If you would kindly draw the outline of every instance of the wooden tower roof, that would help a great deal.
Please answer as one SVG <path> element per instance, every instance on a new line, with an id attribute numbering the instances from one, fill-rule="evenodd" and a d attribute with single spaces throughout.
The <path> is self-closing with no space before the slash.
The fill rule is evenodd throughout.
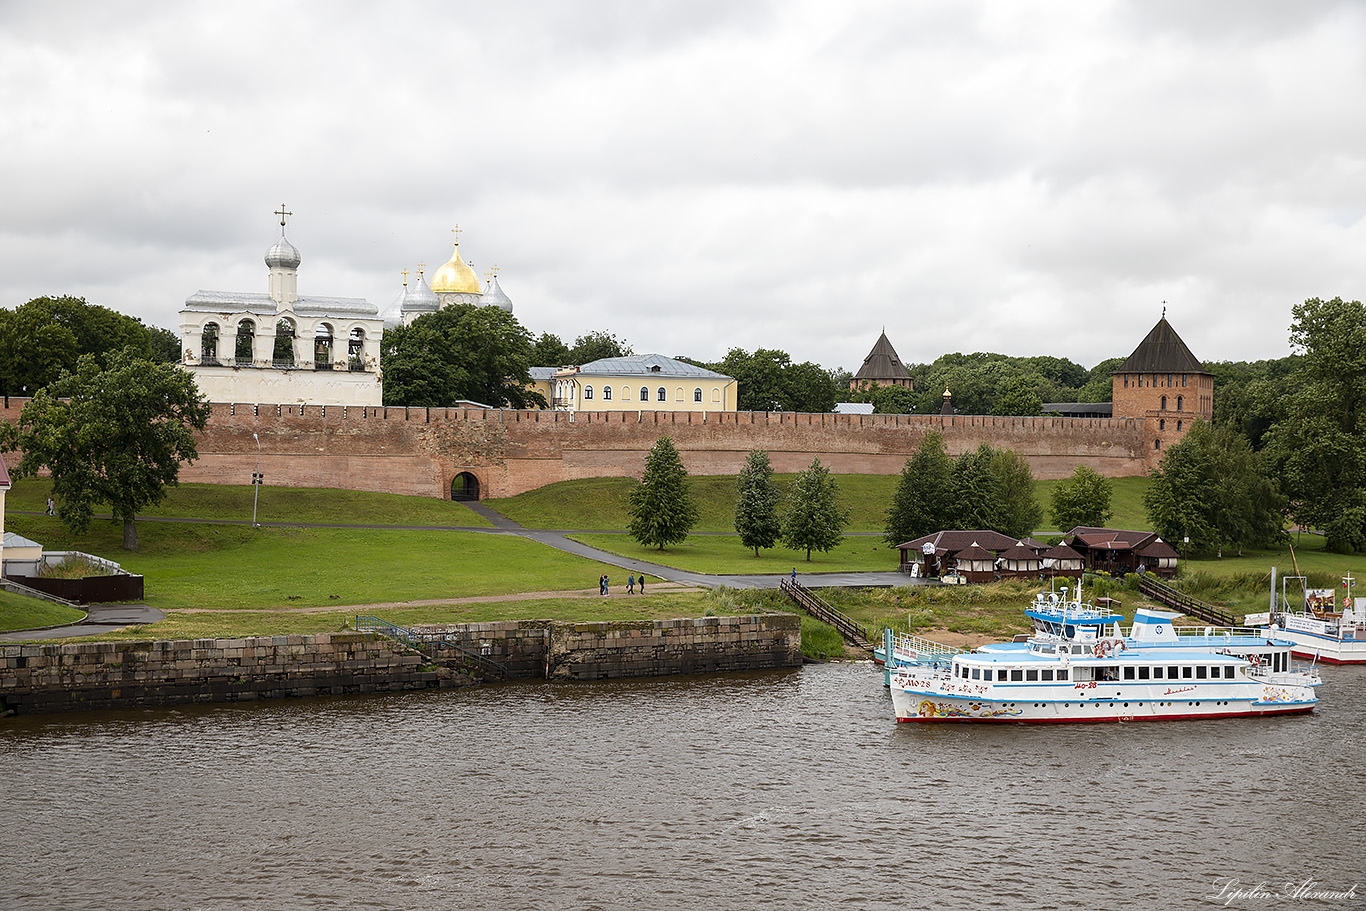
<path id="1" fill-rule="evenodd" d="M 855 381 L 876 382 L 886 380 L 906 380 L 909 376 L 909 372 L 888 339 L 884 330 L 854 376 Z"/>
<path id="2" fill-rule="evenodd" d="M 1114 374 L 1133 373 L 1208 373 L 1163 316 L 1125 362 L 1113 371 Z"/>

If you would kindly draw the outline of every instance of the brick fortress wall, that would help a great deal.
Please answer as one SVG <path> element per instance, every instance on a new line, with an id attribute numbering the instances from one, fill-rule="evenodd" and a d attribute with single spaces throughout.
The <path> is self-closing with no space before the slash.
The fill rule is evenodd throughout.
<path id="1" fill-rule="evenodd" d="M 1146 447 L 1144 420 L 1025 417 L 760 413 L 578 412 L 289 405 L 215 404 L 208 428 L 199 441 L 199 460 L 180 469 L 183 482 L 248 484 L 257 462 L 256 433 L 260 440 L 260 464 L 268 486 L 341 488 L 447 498 L 455 477 L 465 471 L 478 478 L 481 497 L 510 496 L 558 481 L 591 477 L 640 476 L 648 451 L 661 435 L 673 438 L 690 473 L 697 475 L 736 475 L 750 449 L 767 449 L 776 472 L 799 472 L 817 457 L 835 473 L 897 474 L 929 430 L 941 432 L 952 455 L 986 444 L 1015 450 L 1028 458 L 1037 478 L 1061 478 L 1082 463 L 1109 477 L 1142 474 L 1156 462 Z M 26 399 L 9 398 L 0 409 L 0 418 L 16 422 Z"/>

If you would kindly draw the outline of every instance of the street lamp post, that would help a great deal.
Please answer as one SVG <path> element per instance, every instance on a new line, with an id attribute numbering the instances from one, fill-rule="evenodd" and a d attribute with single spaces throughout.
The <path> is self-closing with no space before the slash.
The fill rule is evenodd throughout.
<path id="1" fill-rule="evenodd" d="M 258 450 L 258 456 L 256 466 L 256 470 L 253 474 L 252 481 L 254 489 L 253 508 L 253 528 L 260 527 L 257 523 L 257 506 L 259 499 L 259 487 L 263 482 L 263 476 L 260 470 L 260 457 L 261 453 L 259 439 L 259 435 L 253 432 L 253 438 L 256 442 Z"/>

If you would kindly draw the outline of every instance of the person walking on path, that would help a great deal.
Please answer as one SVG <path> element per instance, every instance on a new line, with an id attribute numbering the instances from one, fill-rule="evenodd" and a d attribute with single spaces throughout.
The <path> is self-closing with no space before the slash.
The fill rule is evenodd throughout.
<path id="1" fill-rule="evenodd" d="M 638 593 L 643 594 L 645 591 L 645 577 L 642 573 L 638 579 Z"/>
<path id="2" fill-rule="evenodd" d="M 794 566 L 791 573 L 791 580 L 793 584 L 796 584 L 797 578 L 797 572 Z"/>
<path id="3" fill-rule="evenodd" d="M 628 576 L 628 593 L 634 593 L 635 579 L 634 574 Z"/>
<path id="4" fill-rule="evenodd" d="M 55 504 L 53 498 L 49 496 L 46 502 L 46 516 L 55 516 Z"/>
<path id="5" fill-rule="evenodd" d="M 607 595 L 606 586 L 606 575 L 600 575 L 599 582 L 599 589 L 600 595 Z"/>

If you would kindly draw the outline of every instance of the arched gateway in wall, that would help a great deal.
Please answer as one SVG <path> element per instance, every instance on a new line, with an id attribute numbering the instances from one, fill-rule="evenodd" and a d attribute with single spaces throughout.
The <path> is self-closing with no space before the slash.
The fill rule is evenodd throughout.
<path id="1" fill-rule="evenodd" d="M 456 501 L 476 501 L 480 499 L 480 484 L 478 478 L 470 472 L 461 472 L 453 478 L 451 485 L 451 500 Z"/>

